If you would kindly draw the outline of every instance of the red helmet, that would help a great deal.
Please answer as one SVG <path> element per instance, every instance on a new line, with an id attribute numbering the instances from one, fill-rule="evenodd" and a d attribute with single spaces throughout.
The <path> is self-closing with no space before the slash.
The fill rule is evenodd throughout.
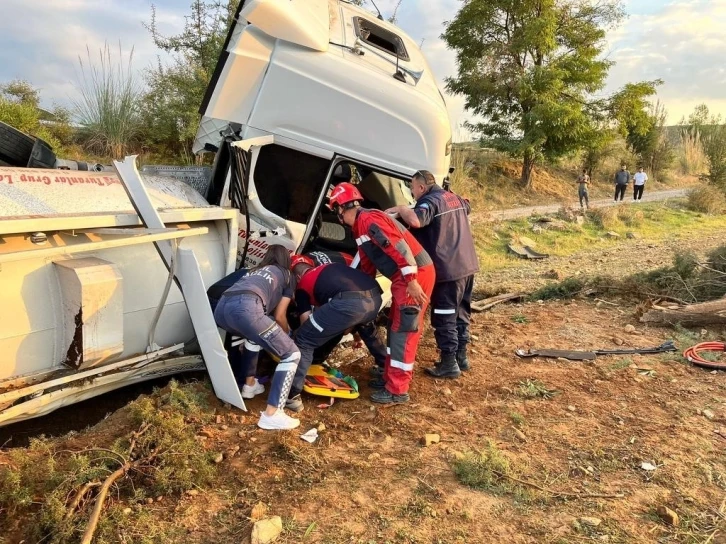
<path id="1" fill-rule="evenodd" d="M 347 182 L 343 182 L 334 187 L 329 197 L 329 203 L 328 207 L 332 210 L 337 206 L 345 207 L 345 205 L 355 201 L 362 201 L 363 197 L 359 190 L 353 185 Z"/>
<path id="2" fill-rule="evenodd" d="M 291 270 L 294 270 L 295 267 L 300 264 L 305 264 L 311 267 L 315 267 L 314 261 L 309 257 L 305 255 L 296 255 L 291 255 Z"/>

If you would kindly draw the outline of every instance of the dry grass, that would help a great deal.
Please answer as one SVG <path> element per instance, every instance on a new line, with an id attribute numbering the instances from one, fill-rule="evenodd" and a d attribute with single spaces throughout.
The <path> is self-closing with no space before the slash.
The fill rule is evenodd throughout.
<path id="1" fill-rule="evenodd" d="M 622 224 L 619 215 L 619 210 L 617 206 L 613 206 L 611 207 L 597 208 L 588 213 L 592 222 L 599 227 L 605 230 L 611 230 L 620 227 Z"/>
<path id="2" fill-rule="evenodd" d="M 718 189 L 712 186 L 704 186 L 692 190 L 689 194 L 687 204 L 688 209 L 698 212 L 716 215 L 726 212 L 726 195 Z"/>
<path id="3" fill-rule="evenodd" d="M 681 173 L 687 175 L 699 175 L 708 170 L 708 163 L 702 146 L 699 132 L 684 131 L 680 136 L 680 153 L 679 160 Z"/>

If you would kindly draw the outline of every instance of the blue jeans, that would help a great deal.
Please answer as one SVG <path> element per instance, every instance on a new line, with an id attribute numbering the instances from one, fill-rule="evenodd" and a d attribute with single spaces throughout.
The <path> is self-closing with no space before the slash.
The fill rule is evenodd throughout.
<path id="1" fill-rule="evenodd" d="M 245 376 L 254 376 L 256 369 L 259 352 L 262 349 L 279 358 L 280 362 L 277 366 L 271 384 L 267 404 L 283 408 L 287 399 L 300 358 L 300 352 L 293 341 L 266 313 L 262 300 L 257 295 L 244 293 L 227 297 L 223 296 L 218 303 L 214 313 L 215 320 L 218 326 L 228 332 L 245 338 L 245 352 L 243 356 L 243 372 Z"/>

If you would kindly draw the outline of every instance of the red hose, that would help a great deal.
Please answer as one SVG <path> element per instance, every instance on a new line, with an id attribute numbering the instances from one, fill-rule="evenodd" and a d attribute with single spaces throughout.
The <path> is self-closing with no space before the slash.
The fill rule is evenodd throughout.
<path id="1" fill-rule="evenodd" d="M 726 351 L 726 343 L 720 342 L 704 342 L 691 347 L 684 351 L 683 356 L 690 362 L 696 366 L 712 369 L 722 370 L 726 370 L 726 363 L 720 363 L 708 361 L 700 357 L 698 353 L 705 351 L 718 351 L 722 352 Z"/>

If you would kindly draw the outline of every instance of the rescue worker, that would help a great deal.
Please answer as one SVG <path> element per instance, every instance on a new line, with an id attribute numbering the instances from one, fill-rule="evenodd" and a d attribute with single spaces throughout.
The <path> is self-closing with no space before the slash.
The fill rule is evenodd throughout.
<path id="1" fill-rule="evenodd" d="M 302 353 L 286 406 L 290 410 L 298 412 L 304 408 L 301 397 L 306 375 L 312 362 L 314 350 L 352 329 L 359 334 L 378 364 L 382 367 L 386 359 L 386 348 L 378 337 L 374 323 L 382 304 L 382 291 L 376 280 L 361 271 L 340 263 L 333 263 L 316 266 L 312 259 L 304 255 L 294 255 L 292 259 L 292 269 L 297 281 L 294 299 L 300 315 L 301 325 L 295 333 L 295 342 Z"/>
<path id="2" fill-rule="evenodd" d="M 343 252 L 333 251 L 312 251 L 305 254 L 307 257 L 311 258 L 315 266 L 334 263 L 340 263 L 350 267 L 354 259 L 353 256 Z"/>
<path id="3" fill-rule="evenodd" d="M 411 183 L 412 192 L 417 201 L 415 207 L 399 206 L 389 209 L 386 213 L 397 213 L 401 219 L 413 229 L 412 233 L 433 259 L 436 272 L 436 281 L 431 298 L 431 323 L 434 328 L 437 345 L 441 353 L 441 359 L 431 368 L 425 369 L 426 373 L 437 378 L 459 378 L 460 372 L 470 369 L 470 364 L 467 355 L 467 345 L 470 339 L 469 329 L 474 275 L 479 269 L 478 261 L 468 218 L 470 207 L 468 201 L 436 184 L 435 178 L 429 171 L 421 170 L 414 174 Z"/>
<path id="4" fill-rule="evenodd" d="M 267 430 L 296 428 L 300 421 L 287 415 L 283 409 L 285 405 L 300 357 L 300 352 L 288 333 L 286 313 L 294 291 L 294 279 L 289 269 L 291 261 L 288 250 L 280 245 L 271 245 L 267 253 L 258 266 L 250 270 L 249 274 L 241 278 L 223 293 L 214 311 L 215 320 L 218 326 L 228 332 L 245 338 L 243 358 L 243 366 L 246 382 L 243 387 L 242 396 L 249 399 L 264 392 L 264 388 L 255 377 L 259 352 L 262 348 L 279 359 L 272 381 L 265 411 L 261 413 L 257 426 Z M 274 313 L 274 322 L 270 317 Z"/>
<path id="5" fill-rule="evenodd" d="M 408 390 L 412 377 L 418 343 L 423 330 L 423 318 L 435 280 L 435 272 L 431 258 L 406 228 L 380 210 L 360 208 L 363 198 L 359 190 L 351 183 L 341 183 L 334 188 L 329 197 L 329 207 L 337 214 L 340 221 L 351 228 L 358 247 L 361 270 L 372 277 L 379 271 L 391 280 L 392 303 L 390 312 L 387 343 L 388 351 L 382 380 L 374 380 L 370 385 L 381 388 L 372 394 L 371 400 L 381 404 L 403 403 L 409 400 Z"/>

